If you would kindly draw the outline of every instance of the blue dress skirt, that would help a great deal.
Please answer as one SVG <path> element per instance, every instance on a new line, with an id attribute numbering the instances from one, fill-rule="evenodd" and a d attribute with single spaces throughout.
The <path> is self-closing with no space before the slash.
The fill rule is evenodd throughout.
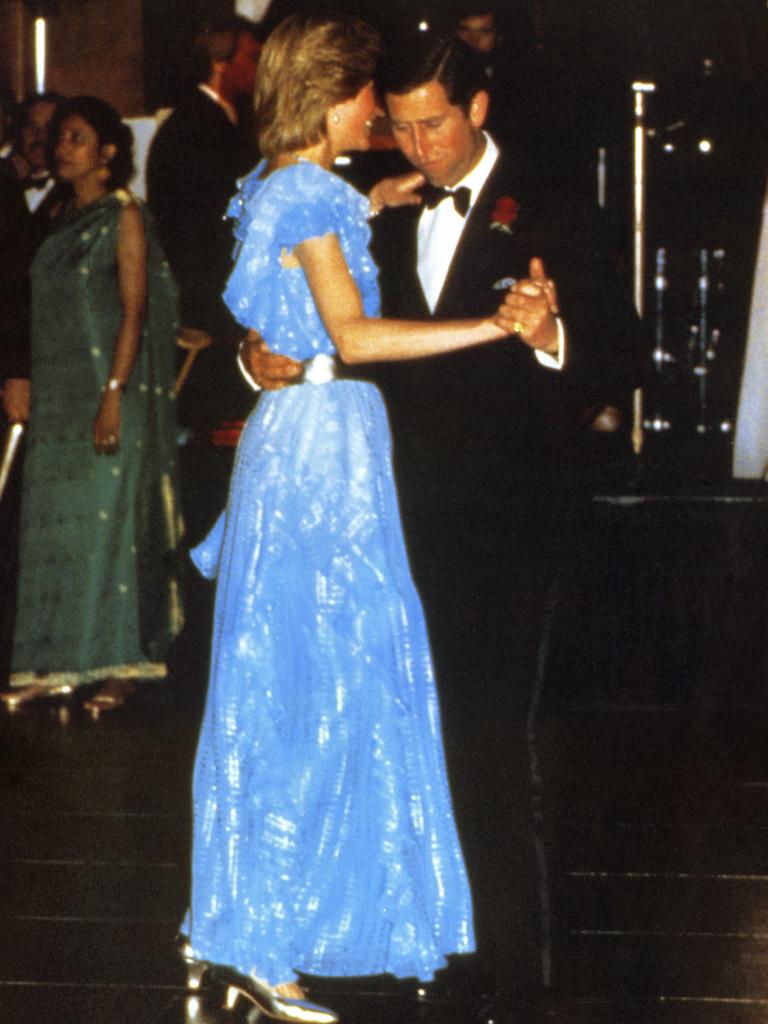
<path id="1" fill-rule="evenodd" d="M 450 954 L 473 950 L 470 894 L 453 817 L 442 748 L 439 713 L 422 610 L 409 573 L 391 468 L 390 436 L 382 400 L 376 388 L 362 381 L 335 380 L 321 384 L 306 383 L 262 396 L 240 439 L 226 512 L 193 556 L 202 573 L 217 580 L 210 686 L 195 766 L 192 898 L 187 924 L 195 956 L 251 972 L 273 984 L 293 979 L 298 972 L 330 976 L 388 973 L 428 980 Z M 378 311 L 376 275 L 367 252 L 366 204 L 350 186 L 315 164 L 301 162 L 260 179 L 261 167 L 245 180 L 232 208 L 241 249 L 225 297 L 243 324 L 259 329 L 273 349 L 300 358 L 333 353 L 300 270 L 286 264 L 285 256 L 299 241 L 333 231 L 339 240 L 370 316 Z"/>

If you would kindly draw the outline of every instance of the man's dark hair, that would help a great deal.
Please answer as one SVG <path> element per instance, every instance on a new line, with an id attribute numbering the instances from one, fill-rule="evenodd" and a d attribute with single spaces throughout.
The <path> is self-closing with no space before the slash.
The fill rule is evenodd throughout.
<path id="1" fill-rule="evenodd" d="M 37 103 L 50 103 L 58 107 L 63 103 L 65 99 L 63 95 L 57 92 L 51 90 L 42 92 L 31 92 L 26 94 L 18 105 L 17 114 L 17 124 L 20 126 L 26 122 L 29 112 Z"/>
<path id="2" fill-rule="evenodd" d="M 491 15 L 495 18 L 499 18 L 499 4 L 494 0 L 454 0 L 452 7 L 452 11 L 453 15 L 457 21 L 472 17 Z"/>
<path id="3" fill-rule="evenodd" d="M 250 32 L 256 39 L 261 39 L 257 26 L 243 18 L 233 15 L 224 14 L 209 17 L 201 23 L 192 43 L 188 68 L 191 81 L 195 84 L 204 83 L 210 78 L 214 63 L 229 61 L 235 52 L 239 35 L 243 32 Z"/>
<path id="4" fill-rule="evenodd" d="M 378 88 L 382 95 L 391 93 L 399 96 L 435 80 L 444 87 L 449 103 L 468 111 L 472 98 L 480 91 L 487 88 L 487 78 L 484 64 L 480 56 L 451 33 L 417 32 L 387 50 L 376 77 Z"/>
<path id="5" fill-rule="evenodd" d="M 209 18 L 199 27 L 192 44 L 189 62 L 189 77 L 195 84 L 206 82 L 210 77 L 215 63 L 229 60 L 234 52 L 236 37 L 236 30 L 232 17 Z"/>
<path id="6" fill-rule="evenodd" d="M 31 92 L 24 96 L 17 109 L 13 127 L 13 133 L 17 147 L 21 142 L 21 132 L 28 119 L 31 109 L 39 103 L 51 103 L 55 108 L 54 117 L 65 101 L 64 95 L 54 91 L 46 91 L 42 92 Z"/>

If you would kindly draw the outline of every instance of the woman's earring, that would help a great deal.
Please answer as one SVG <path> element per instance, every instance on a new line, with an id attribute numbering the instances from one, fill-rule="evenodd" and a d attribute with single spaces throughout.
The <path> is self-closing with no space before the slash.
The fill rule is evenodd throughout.
<path id="1" fill-rule="evenodd" d="M 332 120 L 334 124 L 339 124 L 340 122 L 340 118 L 338 112 L 334 111 L 332 115 Z"/>

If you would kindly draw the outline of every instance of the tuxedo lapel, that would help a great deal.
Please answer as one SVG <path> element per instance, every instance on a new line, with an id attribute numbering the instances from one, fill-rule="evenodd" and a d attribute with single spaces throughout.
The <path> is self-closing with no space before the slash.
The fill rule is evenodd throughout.
<path id="1" fill-rule="evenodd" d="M 467 217 L 467 222 L 454 254 L 435 312 L 437 317 L 459 317 L 488 314 L 496 308 L 504 291 L 502 283 L 506 277 L 521 277 L 522 251 L 519 240 L 518 225 L 513 226 L 511 233 L 491 227 L 494 207 L 500 196 L 511 196 L 519 200 L 521 189 L 517 186 L 515 174 L 501 155 Z M 518 217 L 522 221 L 525 217 L 525 205 L 521 204 Z"/>
<path id="2" fill-rule="evenodd" d="M 417 243 L 418 223 L 422 206 L 411 206 L 392 211 L 392 216 L 383 216 L 380 221 L 374 223 L 372 252 L 378 265 L 384 311 L 384 315 L 422 319 L 427 319 L 431 315 L 418 277 L 417 260 Z"/>
<path id="3" fill-rule="evenodd" d="M 402 285 L 407 294 L 408 307 L 413 308 L 416 316 L 426 318 L 431 316 L 418 273 L 418 252 L 417 243 L 419 219 L 422 211 L 422 206 L 414 206 L 407 210 L 410 223 L 402 233 L 401 239 L 402 245 L 402 261 L 400 265 L 402 277 Z"/>

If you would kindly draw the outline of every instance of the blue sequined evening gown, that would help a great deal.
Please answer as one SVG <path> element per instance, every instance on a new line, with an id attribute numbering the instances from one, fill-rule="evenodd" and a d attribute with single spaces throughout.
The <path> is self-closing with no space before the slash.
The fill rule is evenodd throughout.
<path id="1" fill-rule="evenodd" d="M 447 784 L 436 695 L 422 610 L 409 574 L 393 481 L 388 426 L 380 394 L 371 384 L 350 379 L 318 384 L 307 383 L 262 395 L 240 439 L 227 509 L 193 557 L 203 573 L 217 581 L 210 687 L 195 766 L 192 899 L 187 923 L 194 955 L 253 973 L 273 984 L 293 979 L 296 971 L 332 977 L 384 973 L 429 979 L 448 954 L 474 949 L 470 897 Z M 313 304 L 302 270 L 285 258 L 304 239 L 336 234 L 370 317 L 378 314 L 377 274 L 368 254 L 368 202 L 337 176 L 304 160 L 260 179 L 261 166 L 245 179 L 231 209 L 240 251 L 224 297 L 240 323 L 260 331 L 272 350 L 300 359 L 335 351 Z"/>

